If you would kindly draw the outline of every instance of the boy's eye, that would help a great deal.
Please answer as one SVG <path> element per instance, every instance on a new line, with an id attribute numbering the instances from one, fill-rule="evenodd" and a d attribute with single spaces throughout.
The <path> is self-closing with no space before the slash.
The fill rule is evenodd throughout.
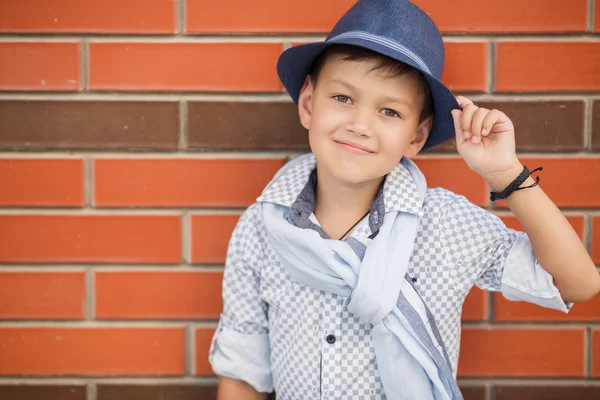
<path id="1" fill-rule="evenodd" d="M 383 114 L 390 117 L 396 117 L 396 116 L 400 117 L 400 114 L 393 110 L 388 108 L 382 110 Z"/>
<path id="2" fill-rule="evenodd" d="M 342 95 L 337 95 L 332 97 L 334 98 L 334 99 L 340 102 L 344 103 L 348 103 L 350 100 L 350 98 L 346 96 Z"/>

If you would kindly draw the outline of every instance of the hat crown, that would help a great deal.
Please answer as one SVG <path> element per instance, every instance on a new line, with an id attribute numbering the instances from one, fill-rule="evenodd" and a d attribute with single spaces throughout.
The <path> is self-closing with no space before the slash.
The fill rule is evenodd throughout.
<path id="1" fill-rule="evenodd" d="M 444 62 L 444 46 L 441 34 L 436 26 L 429 16 L 419 8 L 407 0 L 358 0 L 342 17 L 335 26 L 327 38 L 329 40 L 343 34 L 348 34 L 352 32 L 360 32 L 365 33 L 389 40 L 402 46 L 412 52 L 424 63 L 431 74 L 439 79 L 442 73 Z"/>

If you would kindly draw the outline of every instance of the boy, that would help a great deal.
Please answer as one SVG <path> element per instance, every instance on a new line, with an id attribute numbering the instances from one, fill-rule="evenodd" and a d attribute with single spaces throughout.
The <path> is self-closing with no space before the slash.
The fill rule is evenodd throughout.
<path id="1" fill-rule="evenodd" d="M 223 284 L 224 310 L 211 346 L 210 362 L 220 378 L 219 399 L 263 399 L 274 389 L 278 399 L 462 399 L 456 382 L 462 302 L 473 285 L 503 293 L 508 299 L 528 301 L 567 312 L 572 302 L 588 300 L 600 290 L 600 277 L 576 233 L 515 156 L 514 125 L 501 111 L 480 108 L 464 97 L 457 98 L 439 81 L 443 63 L 443 44 L 439 31 L 425 13 L 405 0 L 361 0 L 343 16 L 325 42 L 286 49 L 278 62 L 278 73 L 298 107 L 301 124 L 308 129 L 311 153 L 285 165 L 254 204 L 242 215 L 230 242 Z M 424 177 L 410 159 L 420 151 L 454 136 L 460 156 L 491 186 L 493 198 L 505 198 L 527 233 L 507 229 L 497 217 L 445 189 L 427 189 Z"/>

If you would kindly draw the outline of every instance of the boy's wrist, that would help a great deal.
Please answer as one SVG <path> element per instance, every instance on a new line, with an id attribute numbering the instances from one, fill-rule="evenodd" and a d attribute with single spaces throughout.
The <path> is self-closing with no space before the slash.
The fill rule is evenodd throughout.
<path id="1" fill-rule="evenodd" d="M 489 186 L 493 192 L 501 192 L 509 186 L 523 171 L 524 167 L 521 163 L 517 161 L 513 166 L 505 170 L 498 172 L 494 172 L 483 178 Z"/>

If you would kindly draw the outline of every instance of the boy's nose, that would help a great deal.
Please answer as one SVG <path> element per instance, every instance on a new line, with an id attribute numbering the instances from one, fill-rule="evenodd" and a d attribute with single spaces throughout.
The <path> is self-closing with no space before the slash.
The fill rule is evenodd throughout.
<path id="1" fill-rule="evenodd" d="M 347 130 L 357 135 L 366 136 L 371 136 L 371 121 L 372 117 L 367 110 L 362 110 L 356 109 L 352 114 L 346 126 Z"/>

